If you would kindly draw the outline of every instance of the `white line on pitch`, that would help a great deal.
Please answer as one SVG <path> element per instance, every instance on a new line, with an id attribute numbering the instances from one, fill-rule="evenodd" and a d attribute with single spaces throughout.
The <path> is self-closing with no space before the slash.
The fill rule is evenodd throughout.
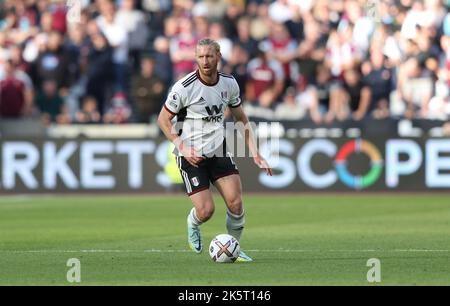
<path id="1" fill-rule="evenodd" d="M 277 249 L 265 250 L 254 249 L 252 250 L 246 250 L 247 252 L 264 253 L 313 253 L 317 252 L 324 253 L 365 253 L 380 252 L 403 253 L 449 253 L 450 250 L 438 249 L 394 249 L 390 250 L 380 249 L 350 250 L 341 250 L 299 249 Z M 27 253 L 41 253 L 45 254 L 54 253 L 121 253 L 189 253 L 193 251 L 189 250 L 167 250 L 159 249 L 137 250 L 103 250 L 99 249 L 83 250 L 50 250 L 0 250 L 0 253 L 26 254 Z"/>

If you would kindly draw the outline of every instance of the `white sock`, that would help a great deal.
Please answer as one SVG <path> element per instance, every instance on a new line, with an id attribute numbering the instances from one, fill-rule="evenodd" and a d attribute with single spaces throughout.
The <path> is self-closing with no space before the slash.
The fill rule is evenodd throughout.
<path id="1" fill-rule="evenodd" d="M 201 222 L 198 218 L 196 214 L 196 210 L 193 207 L 188 216 L 188 220 L 189 226 L 196 226 L 196 227 L 200 226 L 203 222 Z"/>
<path id="2" fill-rule="evenodd" d="M 244 229 L 245 221 L 245 212 L 243 211 L 241 215 L 236 215 L 227 210 L 226 222 L 228 233 L 229 234 L 234 237 L 239 241 L 240 241 L 241 236 Z"/>

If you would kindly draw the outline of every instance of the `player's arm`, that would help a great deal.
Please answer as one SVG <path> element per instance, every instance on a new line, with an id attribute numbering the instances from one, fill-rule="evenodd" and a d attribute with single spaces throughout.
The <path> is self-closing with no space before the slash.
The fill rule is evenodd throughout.
<path id="1" fill-rule="evenodd" d="M 160 128 L 166 137 L 170 142 L 174 143 L 177 148 L 178 148 L 181 142 L 179 136 L 175 133 L 175 129 L 173 127 L 172 120 L 177 115 L 170 112 L 169 112 L 164 106 L 160 112 L 158 119 L 158 124 Z"/>
<path id="2" fill-rule="evenodd" d="M 241 122 L 244 127 L 244 131 L 242 131 L 245 141 L 245 142 L 249 149 L 253 157 L 255 164 L 266 172 L 269 176 L 273 176 L 272 169 L 261 155 L 258 150 L 256 142 L 253 131 L 250 124 L 247 116 L 243 110 L 241 105 L 237 107 L 231 107 L 230 109 L 233 116 L 236 122 Z"/>
<path id="3" fill-rule="evenodd" d="M 172 100 L 168 99 L 168 100 L 160 112 L 158 119 L 158 124 L 160 128 L 168 140 L 174 144 L 177 149 L 190 164 L 195 167 L 199 167 L 197 165 L 203 158 L 196 152 L 194 148 L 185 145 L 179 136 L 171 120 L 178 114 L 174 113 L 179 110 L 181 101 L 178 95 L 172 94 Z M 173 109 L 169 109 L 170 106 Z"/>

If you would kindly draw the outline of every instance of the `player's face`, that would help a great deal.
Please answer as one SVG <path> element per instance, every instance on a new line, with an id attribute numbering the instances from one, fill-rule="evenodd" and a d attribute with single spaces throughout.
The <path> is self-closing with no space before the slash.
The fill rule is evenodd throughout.
<path id="1" fill-rule="evenodd" d="M 198 48 L 197 46 L 196 57 L 198 66 L 200 71 L 203 75 L 210 76 L 217 73 L 217 68 L 220 58 L 220 53 L 217 53 L 213 46 L 200 46 Z"/>

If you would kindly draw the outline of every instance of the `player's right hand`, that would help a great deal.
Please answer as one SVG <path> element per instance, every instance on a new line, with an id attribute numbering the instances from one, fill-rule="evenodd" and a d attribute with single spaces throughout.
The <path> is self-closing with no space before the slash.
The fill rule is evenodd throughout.
<path id="1" fill-rule="evenodd" d="M 204 159 L 193 147 L 187 146 L 182 143 L 181 143 L 178 148 L 178 149 L 186 160 L 194 167 L 198 168 L 198 164 Z"/>

